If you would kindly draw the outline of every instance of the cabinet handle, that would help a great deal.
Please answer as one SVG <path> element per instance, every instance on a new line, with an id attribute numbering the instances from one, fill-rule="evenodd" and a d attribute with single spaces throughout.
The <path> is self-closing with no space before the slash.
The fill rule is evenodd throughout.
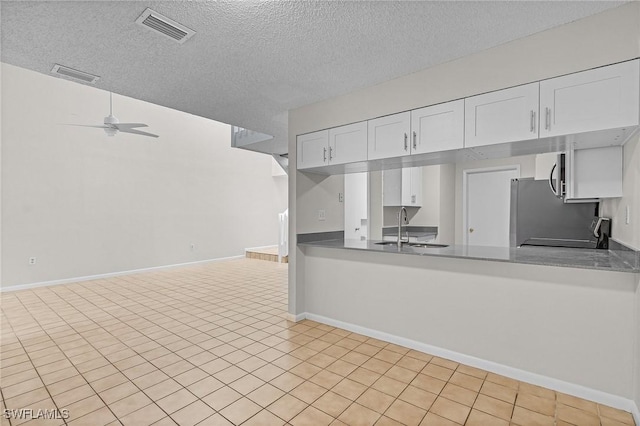
<path id="1" fill-rule="evenodd" d="M 413 135 L 413 149 L 416 150 L 417 150 L 417 134 L 414 130 Z"/>
<path id="2" fill-rule="evenodd" d="M 407 151 L 408 149 L 408 137 L 407 133 L 404 133 L 404 150 Z"/>
<path id="3" fill-rule="evenodd" d="M 546 130 L 550 130 L 551 124 L 550 125 L 551 114 L 551 110 L 549 107 L 545 107 L 545 128 Z"/>
<path id="4" fill-rule="evenodd" d="M 329 160 L 332 160 L 333 156 L 332 154 L 333 148 L 331 147 L 329 147 Z"/>
<path id="5" fill-rule="evenodd" d="M 536 123 L 535 114 L 536 116 L 535 111 L 531 110 L 530 117 L 530 131 L 533 133 L 535 133 L 535 125 Z"/>
<path id="6" fill-rule="evenodd" d="M 327 149 L 325 146 L 323 149 L 323 162 L 326 162 L 327 158 L 326 157 Z"/>

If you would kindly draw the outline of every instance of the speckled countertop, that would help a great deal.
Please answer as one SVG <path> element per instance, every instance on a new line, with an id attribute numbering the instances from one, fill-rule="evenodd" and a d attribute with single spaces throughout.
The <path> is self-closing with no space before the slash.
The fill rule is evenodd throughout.
<path id="1" fill-rule="evenodd" d="M 409 255 L 430 256 L 495 261 L 565 267 L 636 273 L 640 272 L 638 253 L 633 251 L 584 249 L 527 246 L 518 248 L 457 245 L 452 245 L 440 248 L 419 248 L 407 246 L 399 248 L 395 245 L 383 245 L 375 244 L 380 241 L 367 241 L 336 239 L 299 243 L 300 246 L 319 247 Z"/>

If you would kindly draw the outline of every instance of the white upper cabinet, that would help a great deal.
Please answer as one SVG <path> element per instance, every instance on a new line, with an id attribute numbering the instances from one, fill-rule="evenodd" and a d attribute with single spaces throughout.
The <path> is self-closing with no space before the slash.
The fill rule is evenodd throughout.
<path id="1" fill-rule="evenodd" d="M 297 139 L 297 168 L 302 169 L 323 166 L 328 164 L 329 136 L 329 131 L 326 130 L 316 132 L 298 136 Z"/>
<path id="2" fill-rule="evenodd" d="M 367 122 L 360 122 L 352 124 L 330 129 L 303 135 L 297 136 L 297 169 L 304 169 L 320 167 L 330 165 L 342 164 L 367 160 Z"/>
<path id="3" fill-rule="evenodd" d="M 426 164 L 435 161 L 447 162 L 480 154 L 487 159 L 560 150 L 570 146 L 576 149 L 588 149 L 623 144 L 640 124 L 640 58 L 629 61 L 470 97 L 317 132 L 299 136 L 297 140 L 297 169 L 314 169 L 320 173 L 341 173 L 371 168 L 365 161 L 395 158 L 392 162 L 372 162 L 373 168 L 397 167 L 399 162 L 406 166 Z M 346 167 L 330 167 L 320 170 L 323 166 L 340 165 L 347 163 L 363 163 Z M 478 148 L 461 152 L 468 148 Z"/>
<path id="4" fill-rule="evenodd" d="M 341 164 L 367 160 L 367 123 L 366 121 L 329 129 L 329 164 Z"/>
<path id="5" fill-rule="evenodd" d="M 566 192 L 565 201 L 570 202 L 582 199 L 595 199 L 623 197 L 623 146 L 611 146 L 591 149 L 568 150 L 565 165 Z"/>
<path id="6" fill-rule="evenodd" d="M 411 130 L 411 112 L 405 112 L 368 121 L 368 159 L 371 160 L 409 155 L 410 149 L 409 134 Z"/>
<path id="7" fill-rule="evenodd" d="M 540 82 L 540 137 L 564 135 L 590 131 L 622 127 L 639 124 L 640 89 L 639 59 L 551 79 Z"/>
<path id="8" fill-rule="evenodd" d="M 529 84 L 476 96 L 465 99 L 465 147 L 475 147 L 509 142 L 529 140 L 538 138 L 538 108 L 539 82 Z"/>
<path id="9" fill-rule="evenodd" d="M 411 154 L 417 154 L 451 150 L 464 148 L 464 99 L 454 101 L 415 110 L 411 111 Z"/>

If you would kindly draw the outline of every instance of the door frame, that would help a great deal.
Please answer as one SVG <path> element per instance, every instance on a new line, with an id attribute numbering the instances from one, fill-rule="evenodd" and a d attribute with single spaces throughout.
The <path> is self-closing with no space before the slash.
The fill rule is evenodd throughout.
<path id="1" fill-rule="evenodd" d="M 468 227 L 468 180 L 470 175 L 484 173 L 502 171 L 516 171 L 517 178 L 520 178 L 520 164 L 511 164 L 513 165 L 508 165 L 471 169 L 463 169 L 462 206 L 462 240 L 464 245 L 468 245 L 468 235 L 467 231 Z"/>

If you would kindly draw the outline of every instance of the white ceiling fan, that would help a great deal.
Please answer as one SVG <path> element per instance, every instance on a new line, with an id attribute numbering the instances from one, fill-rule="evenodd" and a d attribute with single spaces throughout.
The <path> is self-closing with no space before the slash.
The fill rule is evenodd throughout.
<path id="1" fill-rule="evenodd" d="M 104 118 L 104 125 L 87 125 L 71 124 L 69 125 L 83 127 L 102 128 L 108 136 L 115 136 L 118 132 L 127 133 L 156 138 L 159 136 L 157 135 L 139 130 L 135 128 L 144 127 L 148 127 L 148 125 L 143 123 L 120 123 L 118 119 L 112 114 L 112 94 L 110 91 L 110 114 Z"/>

